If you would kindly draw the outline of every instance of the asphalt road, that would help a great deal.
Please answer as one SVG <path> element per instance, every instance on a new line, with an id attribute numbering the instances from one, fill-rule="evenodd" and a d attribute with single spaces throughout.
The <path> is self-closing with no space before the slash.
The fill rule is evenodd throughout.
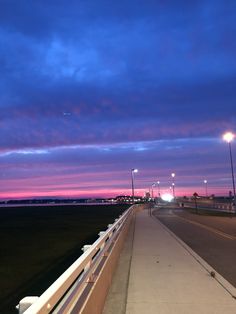
<path id="1" fill-rule="evenodd" d="M 185 211 L 187 210 L 164 207 L 166 208 L 155 208 L 151 214 L 156 217 L 173 232 L 196 252 L 200 256 L 219 273 L 235 287 L 236 287 L 236 217 L 226 217 L 199 215 Z"/>

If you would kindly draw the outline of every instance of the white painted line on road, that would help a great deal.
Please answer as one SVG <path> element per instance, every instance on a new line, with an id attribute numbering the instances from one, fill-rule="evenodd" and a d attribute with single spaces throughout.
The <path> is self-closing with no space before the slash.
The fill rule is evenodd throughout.
<path id="1" fill-rule="evenodd" d="M 173 214 L 174 216 L 179 218 L 192 224 L 203 228 L 216 234 L 228 239 L 232 240 L 236 240 L 236 237 L 223 232 L 219 230 L 205 225 L 198 222 L 196 222 L 186 218 L 184 218 L 180 216 Z"/>

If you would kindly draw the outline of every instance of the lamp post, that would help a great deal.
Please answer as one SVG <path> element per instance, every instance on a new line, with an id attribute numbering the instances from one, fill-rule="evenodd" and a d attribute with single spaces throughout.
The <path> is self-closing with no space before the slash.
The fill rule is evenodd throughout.
<path id="1" fill-rule="evenodd" d="M 134 173 L 137 173 L 138 171 L 138 169 L 131 169 L 131 175 L 132 189 L 132 202 L 134 205 Z"/>
<path id="2" fill-rule="evenodd" d="M 152 195 L 151 193 L 152 200 L 154 197 L 154 190 L 155 184 L 154 182 L 151 186 Z"/>
<path id="3" fill-rule="evenodd" d="M 229 148 L 230 160 L 231 166 L 232 182 L 233 188 L 234 202 L 234 206 L 236 201 L 235 185 L 234 176 L 234 172 L 232 156 L 231 143 L 233 140 L 235 136 L 233 133 L 229 132 L 228 132 L 223 135 L 223 139 L 229 144 Z"/>
<path id="4" fill-rule="evenodd" d="M 172 189 L 173 199 L 175 199 L 175 183 L 173 181 L 172 185 Z"/>
<path id="5" fill-rule="evenodd" d="M 160 181 L 157 181 L 158 189 L 158 197 L 160 197 Z"/>
<path id="6" fill-rule="evenodd" d="M 207 198 L 208 195 L 208 186 L 207 185 L 208 181 L 206 179 L 203 181 L 205 185 L 205 194 Z"/>
<path id="7" fill-rule="evenodd" d="M 172 189 L 173 197 L 175 200 L 175 173 L 171 173 L 172 181 Z"/>

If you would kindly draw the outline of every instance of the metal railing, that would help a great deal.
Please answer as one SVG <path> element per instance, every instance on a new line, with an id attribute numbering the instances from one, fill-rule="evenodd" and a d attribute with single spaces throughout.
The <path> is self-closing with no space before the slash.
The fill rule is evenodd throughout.
<path id="1" fill-rule="evenodd" d="M 17 307 L 19 313 L 30 314 L 61 313 L 59 314 L 73 312 L 73 307 L 78 306 L 78 299 L 85 299 L 86 290 L 88 294 L 90 283 L 95 281 L 108 255 L 117 239 L 124 228 L 125 225 L 128 224 L 131 219 L 135 206 L 134 205 L 124 212 L 113 224 L 109 225 L 107 230 L 99 233 L 99 238 L 91 245 L 85 245 L 83 248 L 84 253 L 40 296 L 41 297 L 26 297 L 22 299 Z M 83 301 L 81 301 L 81 308 L 83 305 Z"/>
<path id="2" fill-rule="evenodd" d="M 214 211 L 218 210 L 222 212 L 227 212 L 234 213 L 236 210 L 235 205 L 232 203 L 223 203 L 213 202 L 209 203 L 205 202 L 201 202 L 200 200 L 196 200 L 196 202 L 194 201 L 184 201 L 181 203 L 179 203 L 179 206 L 186 207 L 191 207 L 195 208 L 196 207 L 200 209 L 216 210 Z"/>

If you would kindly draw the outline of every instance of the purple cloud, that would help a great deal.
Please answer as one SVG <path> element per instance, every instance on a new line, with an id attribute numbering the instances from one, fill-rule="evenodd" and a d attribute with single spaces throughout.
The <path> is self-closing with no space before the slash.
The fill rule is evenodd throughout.
<path id="1" fill-rule="evenodd" d="M 71 2 L 69 6 L 65 1 L 12 1 L 2 1 L 0 15 L 0 39 L 3 44 L 0 53 L 1 78 L 0 83 L 0 124 L 1 128 L 0 153 L 4 198 L 8 190 L 11 195 L 18 189 L 17 182 L 26 182 L 25 189 L 31 190 L 31 183 L 36 194 L 37 186 L 49 193 L 61 193 L 66 190 L 74 190 L 80 174 L 86 174 L 78 180 L 88 186 L 87 194 L 97 189 L 92 182 L 96 182 L 103 192 L 108 191 L 112 184 L 113 191 L 122 186 L 129 188 L 129 170 L 136 165 L 143 170 L 139 187 L 149 185 L 156 173 L 167 185 L 169 172 L 174 169 L 183 175 L 182 187 L 197 185 L 201 176 L 207 173 L 216 187 L 222 182 L 221 190 L 225 192 L 230 184 L 225 145 L 217 140 L 227 128 L 235 132 L 236 112 L 235 106 L 236 92 L 236 63 L 235 54 L 236 8 L 235 1 L 207 0 L 194 2 L 178 1 L 137 1 L 119 2 L 101 1 Z M 50 186 L 55 179 L 68 180 L 67 186 L 58 183 L 51 190 Z M 116 181 L 108 173 L 115 174 Z"/>

